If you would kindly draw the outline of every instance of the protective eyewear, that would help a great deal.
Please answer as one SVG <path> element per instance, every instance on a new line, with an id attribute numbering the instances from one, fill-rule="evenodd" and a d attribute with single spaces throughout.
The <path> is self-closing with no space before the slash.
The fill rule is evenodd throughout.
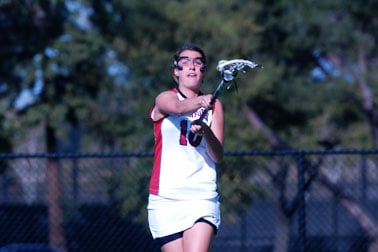
<path id="1" fill-rule="evenodd" d="M 185 67 L 192 66 L 193 64 L 197 67 L 202 67 L 204 65 L 203 58 L 201 57 L 192 58 L 188 57 L 180 57 L 178 61 L 179 61 L 180 65 L 184 66 Z"/>

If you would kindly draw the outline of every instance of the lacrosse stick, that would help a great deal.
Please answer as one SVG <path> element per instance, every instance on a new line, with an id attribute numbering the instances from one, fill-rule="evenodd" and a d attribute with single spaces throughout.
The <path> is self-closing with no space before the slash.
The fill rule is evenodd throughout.
<path id="1" fill-rule="evenodd" d="M 245 74 L 245 68 L 248 67 L 252 69 L 256 67 L 262 67 L 262 66 L 253 62 L 248 60 L 238 59 L 235 59 L 231 60 L 223 60 L 219 61 L 216 69 L 221 73 L 222 78 L 212 96 L 211 102 L 212 106 L 215 102 L 218 96 L 220 91 L 224 88 L 226 83 L 232 81 L 236 77 L 240 70 L 241 71 Z M 209 109 L 206 109 L 201 116 L 197 121 L 202 122 L 207 113 Z"/>

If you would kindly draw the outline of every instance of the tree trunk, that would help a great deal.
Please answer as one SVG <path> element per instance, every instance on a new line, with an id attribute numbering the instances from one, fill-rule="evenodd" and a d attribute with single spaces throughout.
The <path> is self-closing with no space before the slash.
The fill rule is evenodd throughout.
<path id="1" fill-rule="evenodd" d="M 369 252 L 374 252 L 378 251 L 378 231 L 377 227 L 378 225 L 372 217 L 355 201 L 349 197 L 347 195 L 338 185 L 332 182 L 322 173 L 318 171 L 315 179 L 321 183 L 325 187 L 330 190 L 338 201 L 346 210 L 359 224 L 367 234 L 370 242 L 369 247 Z M 266 138 L 273 148 L 276 148 L 280 146 L 290 146 L 282 141 L 281 141 L 267 125 L 265 125 L 255 112 L 244 103 L 242 105 L 242 109 L 252 126 L 259 130 L 265 138 Z M 276 233 L 275 251 L 280 251 L 278 246 L 286 246 L 282 243 L 286 240 L 281 237 L 283 230 L 289 230 L 289 225 L 281 215 L 285 215 L 285 209 L 282 209 L 282 205 L 277 202 L 278 208 L 277 215 L 278 225 Z M 314 173 L 316 168 L 307 167 L 305 172 L 312 174 Z M 288 221 L 290 216 L 286 216 Z M 272 177 L 272 181 L 274 181 L 274 177 Z M 282 182 L 273 182 L 276 183 L 283 183 Z M 282 194 L 285 192 L 277 192 Z"/>
<path id="2" fill-rule="evenodd" d="M 276 211 L 276 217 L 275 215 L 276 224 L 274 248 L 273 251 L 278 252 L 284 252 L 288 251 L 290 230 L 290 217 L 286 215 L 281 203 L 283 193 L 282 191 L 284 187 L 282 187 L 285 182 L 281 181 L 273 182 L 277 185 L 274 188 L 276 197 L 274 202 Z M 246 103 L 242 102 L 241 104 L 242 110 L 253 127 L 257 129 L 269 142 L 273 149 L 282 149 L 288 146 L 280 140 L 274 133 L 259 117 L 252 109 L 250 109 Z M 272 174 L 269 175 L 272 177 L 272 181 L 275 181 L 276 174 Z M 285 176 L 282 177 L 285 178 Z"/>
<path id="3" fill-rule="evenodd" d="M 284 149 L 288 147 L 287 144 L 282 141 L 281 140 L 261 119 L 253 110 L 249 108 L 247 104 L 245 102 L 241 102 L 242 111 L 243 111 L 251 125 L 261 132 L 264 137 L 268 140 L 273 149 Z"/>
<path id="4" fill-rule="evenodd" d="M 321 173 L 319 173 L 316 179 L 324 186 L 331 191 L 340 204 L 356 221 L 361 227 L 365 232 L 369 238 L 370 243 L 369 246 L 369 252 L 374 252 L 378 251 L 378 225 L 370 215 L 353 199 L 346 194 L 345 191 L 336 184 L 330 180 L 329 180 L 327 176 Z"/>
<path id="5" fill-rule="evenodd" d="M 358 61 L 359 71 L 357 71 L 352 67 L 347 67 L 342 64 L 343 61 L 336 56 L 330 53 L 327 55 L 327 59 L 331 61 L 339 70 L 341 72 L 346 72 L 352 76 L 356 84 L 360 94 L 361 98 L 355 97 L 358 102 L 360 107 L 368 119 L 371 130 L 372 139 L 374 147 L 378 149 L 378 109 L 373 89 L 369 86 L 366 80 L 364 75 L 366 72 L 367 67 L 366 58 L 366 54 L 365 50 L 363 46 L 361 46 L 358 52 Z"/>
<path id="6" fill-rule="evenodd" d="M 377 227 L 375 223 L 371 220 L 370 216 L 367 215 L 356 202 L 343 198 L 339 200 L 342 206 L 347 209 L 350 214 L 354 217 L 367 233 L 369 238 L 370 243 L 369 246 L 369 252 L 377 252 L 378 250 L 378 236 Z"/>
<path id="7" fill-rule="evenodd" d="M 64 234 L 63 221 L 63 211 L 61 205 L 61 196 L 59 176 L 59 169 L 57 159 L 49 158 L 48 161 L 47 173 L 48 185 L 48 209 L 49 237 L 49 245 L 52 247 L 57 248 L 63 251 L 66 251 L 66 247 Z M 55 132 L 53 128 L 47 125 L 46 128 L 46 140 L 48 153 L 56 153 L 56 143 Z"/>
<path id="8" fill-rule="evenodd" d="M 290 218 L 286 216 L 282 210 L 281 205 L 278 199 L 279 195 L 274 202 L 276 215 L 275 216 L 276 223 L 275 230 L 276 236 L 275 234 L 274 248 L 273 252 L 286 252 L 290 250 L 288 250 L 290 235 Z M 280 194 L 280 192 L 276 192 L 275 194 Z"/>

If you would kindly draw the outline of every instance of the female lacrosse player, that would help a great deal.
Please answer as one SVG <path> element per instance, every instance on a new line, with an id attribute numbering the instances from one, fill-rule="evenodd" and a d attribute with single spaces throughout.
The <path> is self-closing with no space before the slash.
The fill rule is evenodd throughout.
<path id="1" fill-rule="evenodd" d="M 149 224 L 152 235 L 159 243 L 163 252 L 187 252 L 191 251 L 202 252 L 209 251 L 212 239 L 220 224 L 220 213 L 216 181 L 216 163 L 223 159 L 223 138 L 224 116 L 221 102 L 217 100 L 211 105 L 212 94 L 202 94 L 200 88 L 207 70 L 206 57 L 202 49 L 194 45 L 187 44 L 179 48 L 175 54 L 172 75 L 177 84 L 175 88 L 162 92 L 156 97 L 155 102 L 150 111 L 150 115 L 154 125 L 154 132 L 155 140 L 153 169 L 150 181 L 148 208 L 148 214 Z M 198 120 L 202 113 L 207 113 L 202 121 Z"/>

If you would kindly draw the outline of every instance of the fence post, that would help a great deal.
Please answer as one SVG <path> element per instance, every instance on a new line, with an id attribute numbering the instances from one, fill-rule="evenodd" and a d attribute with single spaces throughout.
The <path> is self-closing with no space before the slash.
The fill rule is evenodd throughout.
<path id="1" fill-rule="evenodd" d="M 298 197 L 299 201 L 298 216 L 298 251 L 301 252 L 305 252 L 306 250 L 306 213 L 305 192 L 305 179 L 304 158 L 304 154 L 301 150 L 301 152 L 299 152 L 297 156 L 298 172 Z"/>

